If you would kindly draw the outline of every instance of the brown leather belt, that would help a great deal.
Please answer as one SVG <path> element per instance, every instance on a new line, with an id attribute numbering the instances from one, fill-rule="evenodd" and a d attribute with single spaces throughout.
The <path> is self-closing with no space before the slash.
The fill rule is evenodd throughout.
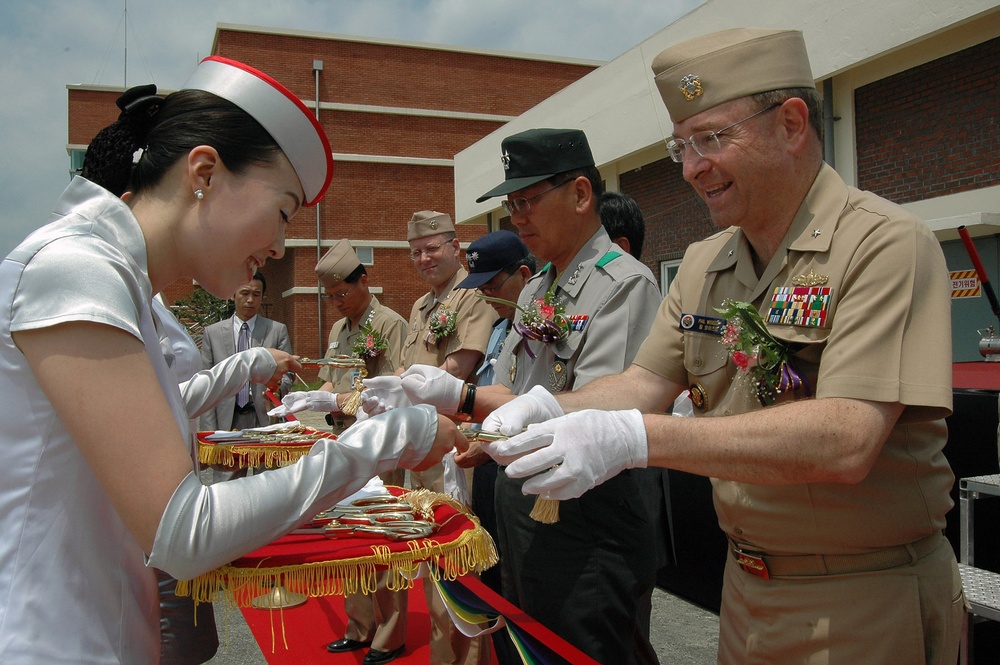
<path id="1" fill-rule="evenodd" d="M 913 563 L 929 553 L 939 545 L 943 536 L 938 532 L 910 544 L 884 548 L 873 552 L 854 554 L 828 555 L 815 554 L 809 555 L 772 555 L 741 546 L 730 539 L 731 554 L 739 566 L 747 573 L 762 578 L 834 575 L 883 570 Z"/>

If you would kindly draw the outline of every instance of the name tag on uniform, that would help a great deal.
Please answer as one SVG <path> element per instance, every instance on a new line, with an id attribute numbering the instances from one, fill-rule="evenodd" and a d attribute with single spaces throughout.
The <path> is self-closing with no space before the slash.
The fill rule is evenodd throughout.
<path id="1" fill-rule="evenodd" d="M 771 298 L 770 308 L 766 319 L 768 323 L 809 327 L 825 327 L 833 287 L 826 286 L 804 287 L 792 287 L 776 287 Z"/>
<path id="2" fill-rule="evenodd" d="M 679 327 L 680 331 L 707 333 L 721 336 L 723 334 L 727 321 L 723 318 L 699 315 L 688 313 L 682 313 L 679 322 Z"/>
<path id="3" fill-rule="evenodd" d="M 328 348 L 331 349 L 335 350 L 339 348 L 339 340 L 330 343 Z"/>

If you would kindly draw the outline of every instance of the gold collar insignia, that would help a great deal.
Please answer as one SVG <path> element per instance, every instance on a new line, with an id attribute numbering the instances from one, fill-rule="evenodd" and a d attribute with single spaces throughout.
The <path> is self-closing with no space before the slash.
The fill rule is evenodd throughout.
<path id="1" fill-rule="evenodd" d="M 815 273 L 811 268 L 807 274 L 796 276 L 791 280 L 793 285 L 798 286 L 806 286 L 808 287 L 824 285 L 828 283 L 828 276 Z"/>

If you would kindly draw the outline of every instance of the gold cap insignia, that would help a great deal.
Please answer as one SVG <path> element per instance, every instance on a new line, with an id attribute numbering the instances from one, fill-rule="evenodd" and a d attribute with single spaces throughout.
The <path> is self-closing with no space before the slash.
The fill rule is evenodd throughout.
<path id="1" fill-rule="evenodd" d="M 704 91 L 699 76 L 695 74 L 688 74 L 681 78 L 678 88 L 687 101 L 691 101 L 702 95 Z"/>

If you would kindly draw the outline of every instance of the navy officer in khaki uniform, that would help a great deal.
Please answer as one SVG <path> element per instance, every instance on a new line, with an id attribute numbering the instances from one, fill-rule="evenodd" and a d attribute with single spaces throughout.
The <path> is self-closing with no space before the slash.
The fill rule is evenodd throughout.
<path id="1" fill-rule="evenodd" d="M 326 252 L 314 268 L 325 292 L 324 296 L 342 316 L 331 328 L 326 358 L 344 356 L 364 359 L 367 376 L 393 375 L 400 366 L 402 344 L 407 324 L 399 314 L 381 304 L 369 290 L 367 272 L 348 239 L 340 239 Z M 344 636 L 330 643 L 326 649 L 334 653 L 353 651 L 369 647 L 363 662 L 369 665 L 390 662 L 405 650 L 408 594 L 390 591 L 386 585 L 387 577 L 384 572 L 379 574 L 375 592 L 371 594 L 348 594 L 345 599 L 345 611 L 348 621 Z M 324 384 L 316 391 L 293 392 L 283 398 L 284 411 L 274 413 L 295 412 L 305 409 L 328 412 L 327 419 L 334 433 L 339 434 L 355 423 L 355 417 L 342 412 L 353 390 L 360 368 L 323 366 L 318 373 Z M 405 470 L 395 469 L 379 475 L 385 485 L 403 486 Z"/>
<path id="2" fill-rule="evenodd" d="M 407 225 L 407 238 L 410 248 L 410 256 L 419 275 L 430 287 L 429 292 L 415 302 L 411 310 L 408 329 L 403 347 L 402 367 L 408 368 L 416 364 L 433 366 L 460 382 L 473 379 L 487 348 L 495 315 L 488 303 L 476 297 L 475 291 L 457 287 L 470 273 L 462 266 L 460 245 L 450 214 L 431 210 L 415 212 Z M 431 585 L 425 585 L 425 593 L 432 620 L 430 665 L 487 665 L 490 661 L 489 637 L 467 638 L 454 626 L 440 597 Z M 444 488 L 442 464 L 421 472 L 411 472 L 411 486 L 441 492 Z M 466 471 L 467 484 L 472 484 L 472 469 Z"/>
<path id="3" fill-rule="evenodd" d="M 536 426 L 518 437 L 484 446 L 515 476 L 545 472 L 525 482 L 524 489 L 555 499 L 575 496 L 626 467 L 661 466 L 711 476 L 719 523 L 731 542 L 723 584 L 718 662 L 723 663 L 955 663 L 963 612 L 963 594 L 953 549 L 942 535 L 954 475 L 942 453 L 947 435 L 944 419 L 951 411 L 950 301 L 945 260 L 933 234 L 903 208 L 847 185 L 823 160 L 821 106 L 800 32 L 735 28 L 670 46 L 652 61 L 654 78 L 674 125 L 667 149 L 722 230 L 689 248 L 649 336 L 629 369 L 558 398 L 567 415 Z M 493 415 L 512 429 L 535 419 L 536 404 L 513 401 Z M 696 418 L 675 418 L 659 415 L 684 389 L 690 389 Z M 724 321 L 717 307 L 735 315 Z"/>

